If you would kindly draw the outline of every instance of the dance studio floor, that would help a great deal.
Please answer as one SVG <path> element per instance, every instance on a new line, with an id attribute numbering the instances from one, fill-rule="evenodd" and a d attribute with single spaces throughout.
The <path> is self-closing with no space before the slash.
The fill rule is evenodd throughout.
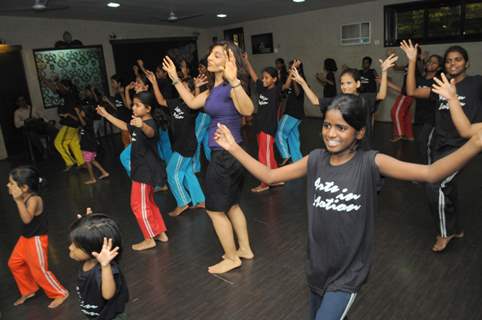
<path id="1" fill-rule="evenodd" d="M 256 260 L 244 262 L 241 268 L 219 277 L 207 273 L 208 266 L 220 260 L 222 252 L 207 215 L 201 210 L 191 211 L 175 219 L 163 214 L 168 227 L 169 243 L 160 245 L 156 249 L 140 253 L 130 251 L 130 244 L 142 238 L 129 206 L 130 181 L 121 168 L 117 158 L 120 148 L 118 136 L 105 140 L 106 149 L 102 161 L 111 173 L 111 178 L 89 187 L 81 182 L 86 179 L 86 171 L 63 173 L 60 158 L 55 155 L 48 161 L 40 164 L 41 171 L 48 181 L 44 196 L 49 217 L 49 260 L 50 268 L 72 295 L 57 311 L 47 309 L 48 300 L 42 292 L 22 306 L 11 306 L 19 295 L 7 265 L 8 257 L 19 235 L 20 221 L 17 211 L 5 188 L 0 190 L 0 309 L 3 320 L 82 320 L 75 291 L 76 274 L 80 265 L 68 257 L 68 229 L 76 214 L 88 206 L 115 217 L 121 225 L 125 249 L 121 265 L 129 285 L 131 300 L 126 309 L 131 320 L 185 320 L 190 319 L 209 320 L 308 319 L 308 291 L 305 281 L 304 268 L 306 237 L 305 190 L 304 180 L 293 181 L 262 194 L 251 194 L 248 189 L 257 184 L 252 177 L 247 179 L 241 205 L 248 218 L 249 229 Z M 370 278 L 358 296 L 348 316 L 350 320 L 402 319 L 419 320 L 482 320 L 482 231 L 482 157 L 478 156 L 463 172 L 460 196 L 463 201 L 461 210 L 465 227 L 466 238 L 452 242 L 443 254 L 433 254 L 430 249 L 434 239 L 434 225 L 429 214 L 422 185 L 387 179 L 380 195 L 380 209 L 376 216 L 376 248 Z M 407 142 L 393 144 L 389 142 L 391 125 L 376 123 L 377 149 L 405 160 L 417 161 L 415 144 Z M 306 119 L 302 125 L 302 145 L 304 154 L 320 145 L 319 119 Z M 158 193 L 155 198 L 165 214 L 174 207 L 173 198 L 167 193 Z M 0 160 L 0 182 L 6 184 L 8 171 L 15 163 Z M 255 152 L 254 139 L 251 134 L 249 150 Z"/>

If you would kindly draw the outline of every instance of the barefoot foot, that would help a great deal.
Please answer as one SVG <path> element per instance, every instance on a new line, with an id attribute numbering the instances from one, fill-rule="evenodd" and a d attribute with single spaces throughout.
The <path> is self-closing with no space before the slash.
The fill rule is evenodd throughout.
<path id="1" fill-rule="evenodd" d="M 36 294 L 35 292 L 24 296 L 22 296 L 14 302 L 14 306 L 17 306 L 22 304 L 26 302 L 25 301 L 35 296 Z"/>
<path id="2" fill-rule="evenodd" d="M 265 191 L 269 190 L 270 187 L 268 185 L 264 185 L 260 184 L 260 185 L 256 187 L 251 189 L 251 192 L 256 193 L 264 192 Z"/>
<path id="3" fill-rule="evenodd" d="M 192 208 L 197 209 L 203 209 L 207 208 L 205 206 L 205 202 L 202 202 L 197 204 Z"/>
<path id="4" fill-rule="evenodd" d="M 168 242 L 168 237 L 166 232 L 163 232 L 161 233 L 154 239 L 164 243 L 167 242 Z"/>
<path id="5" fill-rule="evenodd" d="M 67 292 L 66 291 L 66 295 L 62 297 L 60 297 L 53 299 L 51 303 L 48 306 L 48 308 L 53 309 L 58 307 L 69 297 L 69 293 Z"/>
<path id="6" fill-rule="evenodd" d="M 189 209 L 189 206 L 187 205 L 183 207 L 177 207 L 172 211 L 167 214 L 172 217 L 176 217 L 180 215 L 188 209 Z"/>
<path id="7" fill-rule="evenodd" d="M 236 255 L 240 258 L 242 259 L 249 260 L 254 259 L 254 254 L 251 249 L 240 249 L 236 251 Z M 223 259 L 227 259 L 224 254 L 222 257 Z"/>
<path id="8" fill-rule="evenodd" d="M 212 274 L 220 274 L 228 272 L 241 266 L 241 260 L 237 257 L 234 259 L 224 259 L 220 262 L 208 268 L 208 272 Z"/>
<path id="9" fill-rule="evenodd" d="M 100 180 L 108 178 L 110 175 L 110 174 L 106 172 L 104 173 L 100 176 L 99 177 L 98 179 Z"/>
<path id="10" fill-rule="evenodd" d="M 87 185 L 94 184 L 96 183 L 96 180 L 94 179 L 90 180 L 88 180 L 83 183 Z"/>
<path id="11" fill-rule="evenodd" d="M 444 251 L 451 240 L 455 238 L 460 239 L 458 238 L 463 238 L 464 234 L 464 232 L 459 232 L 461 233 L 456 233 L 446 237 L 437 236 L 436 241 L 432 248 L 432 251 L 435 252 L 440 252 Z"/>
<path id="12" fill-rule="evenodd" d="M 151 238 L 152 239 L 147 239 L 141 242 L 132 245 L 132 249 L 136 251 L 141 251 L 153 248 L 157 247 L 156 246 L 155 240 Z"/>

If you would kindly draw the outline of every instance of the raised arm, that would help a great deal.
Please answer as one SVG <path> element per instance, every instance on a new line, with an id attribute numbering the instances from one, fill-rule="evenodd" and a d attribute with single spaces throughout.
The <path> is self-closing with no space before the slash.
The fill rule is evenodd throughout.
<path id="1" fill-rule="evenodd" d="M 387 94 L 388 80 L 388 70 L 393 67 L 398 59 L 397 55 L 393 54 L 384 60 L 379 59 L 381 70 L 381 76 L 380 85 L 376 98 L 376 100 L 383 100 L 385 99 Z"/>
<path id="2" fill-rule="evenodd" d="M 84 112 L 79 110 L 80 109 L 76 107 L 75 109 L 74 109 L 82 126 L 85 126 L 86 124 L 86 122 L 84 116 L 85 118 L 85 114 Z"/>
<path id="3" fill-rule="evenodd" d="M 255 82 L 258 80 L 258 76 L 256 72 L 250 62 L 248 56 L 247 52 L 243 53 L 243 59 L 245 63 L 247 70 L 252 80 Z"/>
<path id="4" fill-rule="evenodd" d="M 317 107 L 321 104 L 320 103 L 318 96 L 314 93 L 308 85 L 306 81 L 300 76 L 298 70 L 295 68 L 291 68 L 290 71 L 290 78 L 292 78 L 295 82 L 299 84 L 304 91 L 306 96 L 313 106 Z"/>
<path id="5" fill-rule="evenodd" d="M 194 81 L 195 91 L 194 95 L 197 96 L 201 93 L 201 87 L 208 84 L 208 80 L 205 74 L 199 74 L 198 76 L 194 78 Z"/>
<path id="6" fill-rule="evenodd" d="M 412 96 L 416 98 L 429 98 L 431 93 L 431 88 L 427 87 L 417 88 L 416 83 L 416 76 L 417 52 L 418 44 L 413 45 L 410 39 L 407 41 L 401 41 L 400 47 L 405 53 L 409 62 L 408 67 L 406 82 L 406 90 L 408 96 Z"/>
<path id="7" fill-rule="evenodd" d="M 471 138 L 471 139 L 456 151 L 430 165 L 422 165 L 401 161 L 385 154 L 378 154 L 375 159 L 377 165 L 381 174 L 400 180 L 415 181 L 434 183 L 438 182 L 462 168 L 474 157 L 482 150 L 482 129 Z"/>
<path id="8" fill-rule="evenodd" d="M 145 74 L 147 78 L 150 82 L 152 86 L 155 97 L 158 104 L 163 107 L 167 107 L 167 102 L 165 98 L 163 96 L 159 88 L 155 74 L 149 70 L 143 69 Z"/>
<path id="9" fill-rule="evenodd" d="M 288 165 L 275 169 L 271 169 L 254 159 L 236 143 L 228 128 L 222 124 L 218 124 L 218 128 L 214 136 L 217 143 L 223 148 L 234 156 L 250 173 L 263 182 L 269 184 L 297 179 L 306 175 L 308 160 L 308 156 L 306 156 L 300 160 Z"/>
<path id="10" fill-rule="evenodd" d="M 99 105 L 98 105 L 96 109 L 97 113 L 101 116 L 103 117 L 110 122 L 115 126 L 121 130 L 126 131 L 128 130 L 127 123 L 113 116 L 109 113 L 107 112 L 105 108 Z"/>
<path id="11" fill-rule="evenodd" d="M 228 81 L 231 87 L 230 95 L 233 101 L 235 107 L 240 114 L 244 116 L 250 116 L 254 111 L 254 105 L 250 96 L 246 92 L 243 87 L 241 81 L 237 77 L 237 70 L 236 59 L 234 54 L 230 48 L 226 53 L 227 57 L 226 63 L 224 67 L 223 77 Z"/>
<path id="12" fill-rule="evenodd" d="M 205 91 L 201 93 L 197 96 L 195 96 L 181 83 L 177 73 L 176 67 L 173 61 L 166 55 L 162 62 L 163 68 L 168 74 L 174 86 L 178 92 L 181 98 L 186 104 L 189 108 L 194 109 L 199 109 L 203 107 L 209 94 L 209 90 Z"/>
<path id="13" fill-rule="evenodd" d="M 482 128 L 482 123 L 478 123 L 472 124 L 465 114 L 463 110 L 457 95 L 455 83 L 455 79 L 448 80 L 444 73 L 441 74 L 441 79 L 434 78 L 435 83 L 432 90 L 434 92 L 447 99 L 452 120 L 460 136 L 467 139 L 478 133 Z"/>
<path id="14" fill-rule="evenodd" d="M 42 213 L 43 209 L 42 199 L 37 196 L 33 196 L 28 200 L 26 204 L 22 196 L 23 192 L 17 185 L 8 184 L 9 192 L 16 203 L 19 213 L 21 219 L 23 223 L 28 224 L 32 221 L 34 217 Z"/>
<path id="15" fill-rule="evenodd" d="M 112 260 L 118 255 L 119 247 L 112 248 L 112 239 L 104 238 L 102 250 L 99 252 L 92 252 L 92 254 L 97 260 L 100 265 L 101 269 L 101 291 L 103 299 L 108 300 L 114 297 L 117 290 L 113 272 L 111 264 Z"/>
<path id="16" fill-rule="evenodd" d="M 125 87 L 124 92 L 124 98 L 125 105 L 128 109 L 132 109 L 132 100 L 130 96 L 130 90 L 132 90 L 135 86 L 135 82 L 131 82 Z"/>

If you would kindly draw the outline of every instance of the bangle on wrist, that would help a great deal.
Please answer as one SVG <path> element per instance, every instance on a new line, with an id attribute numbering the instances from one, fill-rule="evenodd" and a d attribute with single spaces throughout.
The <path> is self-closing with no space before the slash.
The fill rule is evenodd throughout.
<path id="1" fill-rule="evenodd" d="M 234 85 L 231 85 L 232 89 L 236 88 L 237 87 L 241 86 L 241 82 L 242 81 L 238 80 L 238 83 Z"/>
<path id="2" fill-rule="evenodd" d="M 181 80 L 177 79 L 173 81 L 172 82 L 173 87 L 174 86 L 178 84 L 180 81 Z"/>

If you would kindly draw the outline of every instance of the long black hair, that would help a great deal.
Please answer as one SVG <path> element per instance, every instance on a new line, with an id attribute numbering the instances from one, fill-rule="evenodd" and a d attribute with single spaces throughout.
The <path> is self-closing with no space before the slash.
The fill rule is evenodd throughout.
<path id="1" fill-rule="evenodd" d="M 212 44 L 209 49 L 209 55 L 215 47 L 221 46 L 227 51 L 231 50 L 233 53 L 236 61 L 237 71 L 237 78 L 240 80 L 243 87 L 246 91 L 249 81 L 249 76 L 243 59 L 241 50 L 235 45 L 229 41 L 221 40 L 223 41 L 218 41 Z M 208 71 L 207 78 L 208 76 L 208 87 L 210 91 L 214 86 L 214 80 L 215 82 L 214 74 Z"/>
<path id="2" fill-rule="evenodd" d="M 114 260 L 119 261 L 122 251 L 122 242 L 120 229 L 115 220 L 103 214 L 89 214 L 75 221 L 70 228 L 70 238 L 73 244 L 82 250 L 93 259 L 92 252 L 100 253 L 103 246 L 104 238 L 112 239 L 112 248 L 119 247 L 118 254 Z"/>
<path id="3" fill-rule="evenodd" d="M 41 178 L 38 172 L 34 167 L 30 166 L 19 166 L 10 171 L 9 176 L 16 182 L 19 187 L 27 186 L 29 188 L 30 192 L 37 193 L 39 192 L 40 186 L 44 184 L 45 180 Z"/>

